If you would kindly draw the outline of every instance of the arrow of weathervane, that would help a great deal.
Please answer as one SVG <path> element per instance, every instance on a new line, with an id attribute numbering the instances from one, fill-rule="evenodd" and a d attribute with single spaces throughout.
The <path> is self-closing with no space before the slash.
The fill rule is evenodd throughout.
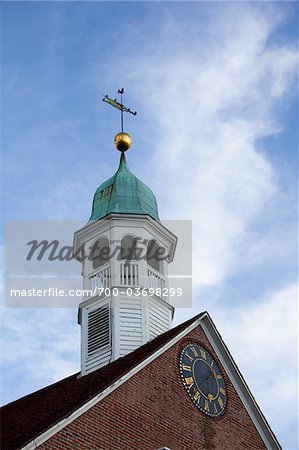
<path id="1" fill-rule="evenodd" d="M 116 101 L 116 99 L 112 100 L 114 99 L 109 98 L 109 96 L 108 95 L 104 95 L 102 101 L 103 101 L 109 104 L 119 110 L 123 112 L 127 112 L 132 114 L 135 115 L 138 113 L 136 112 L 134 112 L 129 109 L 131 108 L 127 108 L 122 104 Z"/>

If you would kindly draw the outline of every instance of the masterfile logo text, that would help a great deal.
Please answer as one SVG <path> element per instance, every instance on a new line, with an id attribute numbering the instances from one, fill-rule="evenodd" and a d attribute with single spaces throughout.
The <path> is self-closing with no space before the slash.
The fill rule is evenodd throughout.
<path id="1" fill-rule="evenodd" d="M 77 307 L 82 299 L 95 296 L 140 296 L 145 302 L 147 297 L 156 297 L 161 300 L 169 301 L 176 307 L 190 307 L 192 303 L 192 221 L 173 221 L 160 222 L 177 237 L 177 241 L 174 259 L 170 257 L 169 250 L 154 238 L 146 239 L 138 229 L 127 230 L 126 235 L 117 239 L 101 236 L 89 240 L 75 249 L 72 242 L 75 231 L 83 229 L 87 224 L 77 221 L 10 221 L 6 223 L 5 250 L 5 299 L 7 307 Z"/>

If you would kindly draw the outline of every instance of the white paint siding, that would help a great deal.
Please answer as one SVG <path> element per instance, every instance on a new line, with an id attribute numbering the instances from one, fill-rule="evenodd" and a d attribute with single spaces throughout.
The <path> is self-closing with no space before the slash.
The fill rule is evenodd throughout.
<path id="1" fill-rule="evenodd" d="M 74 255 L 82 246 L 86 249 L 92 247 L 94 243 L 100 239 L 108 239 L 111 250 L 111 258 L 106 264 L 95 269 L 87 257 L 82 262 L 82 273 L 86 292 L 79 308 L 79 319 L 81 326 L 81 361 L 82 375 L 89 373 L 129 353 L 155 337 L 171 328 L 172 314 L 173 309 L 167 297 L 151 299 L 147 295 L 135 297 L 137 287 L 147 289 L 151 287 L 155 289 L 168 287 L 167 272 L 167 266 L 174 256 L 177 238 L 160 223 L 146 216 L 117 214 L 113 214 L 108 219 L 92 222 L 74 234 Z M 164 261 L 162 273 L 156 272 L 153 268 L 148 266 L 146 259 L 133 260 L 128 264 L 124 264 L 124 260 L 119 261 L 117 249 L 125 236 L 140 238 L 139 246 L 146 254 L 147 243 L 151 240 L 157 241 L 158 245 L 166 249 L 170 260 Z M 107 317 L 97 310 L 106 306 L 110 306 L 109 323 L 109 337 L 107 333 Z M 113 288 L 119 289 L 119 295 L 115 295 Z M 104 292 L 96 291 L 96 288 L 105 288 Z"/>
<path id="2" fill-rule="evenodd" d="M 171 311 L 167 306 L 162 304 L 153 298 L 150 298 L 149 301 L 148 313 L 149 329 L 149 338 L 152 339 L 161 334 L 167 331 L 171 328 Z"/>
<path id="3" fill-rule="evenodd" d="M 119 343 L 120 357 L 125 355 L 142 345 L 142 318 L 141 299 L 123 299 L 119 301 L 118 309 L 119 315 Z"/>

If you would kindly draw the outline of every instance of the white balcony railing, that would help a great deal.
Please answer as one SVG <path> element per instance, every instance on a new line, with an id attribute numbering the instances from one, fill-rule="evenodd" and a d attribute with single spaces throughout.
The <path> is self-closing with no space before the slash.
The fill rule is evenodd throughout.
<path id="1" fill-rule="evenodd" d="M 120 263 L 120 286 L 138 287 L 142 284 L 143 285 L 139 272 L 139 267 L 138 263 Z M 89 289 L 96 291 L 97 288 L 102 289 L 111 288 L 112 286 L 111 273 L 110 263 L 103 266 L 89 276 Z M 164 289 L 166 285 L 165 279 L 160 273 L 151 267 L 147 266 L 146 269 L 146 276 L 147 280 L 143 287 L 154 289 L 156 295 Z"/>
<path id="2" fill-rule="evenodd" d="M 125 264 L 127 263 L 121 263 L 120 268 L 120 284 L 123 286 L 138 286 L 139 284 L 139 268 L 137 263 Z"/>
<path id="3" fill-rule="evenodd" d="M 99 288 L 99 289 L 103 288 L 104 289 L 111 287 L 111 281 L 110 264 L 108 264 L 99 269 L 97 272 L 89 276 L 90 285 L 90 289 L 95 291 L 95 290 Z"/>
<path id="4" fill-rule="evenodd" d="M 151 268 L 148 267 L 147 271 L 148 285 L 149 290 L 150 288 L 154 289 L 155 293 L 156 293 L 160 292 L 157 290 L 162 290 L 165 286 L 165 280 L 160 273 Z"/>

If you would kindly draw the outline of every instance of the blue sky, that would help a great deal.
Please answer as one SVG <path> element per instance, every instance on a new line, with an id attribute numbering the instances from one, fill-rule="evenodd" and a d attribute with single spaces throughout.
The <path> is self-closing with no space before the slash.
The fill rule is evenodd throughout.
<path id="1" fill-rule="evenodd" d="M 23 220 L 58 219 L 89 219 L 93 194 L 98 185 L 115 172 L 119 156 L 113 145 L 113 137 L 119 129 L 118 112 L 101 102 L 102 93 L 114 96 L 119 87 L 126 87 L 125 104 L 138 111 L 138 116 L 125 118 L 125 129 L 133 136 L 133 145 L 127 159 L 133 172 L 153 189 L 157 197 L 161 218 L 193 219 L 193 308 L 176 311 L 175 325 L 204 309 L 209 311 L 264 413 L 285 449 L 297 449 L 297 326 L 296 322 L 297 246 L 297 92 L 296 80 L 298 15 L 295 2 L 234 2 L 2 2 L 2 128 L 4 208 L 5 219 Z M 2 404 L 79 370 L 79 327 L 76 322 L 76 310 L 52 310 L 3 310 L 2 335 L 5 349 L 2 372 Z"/>

